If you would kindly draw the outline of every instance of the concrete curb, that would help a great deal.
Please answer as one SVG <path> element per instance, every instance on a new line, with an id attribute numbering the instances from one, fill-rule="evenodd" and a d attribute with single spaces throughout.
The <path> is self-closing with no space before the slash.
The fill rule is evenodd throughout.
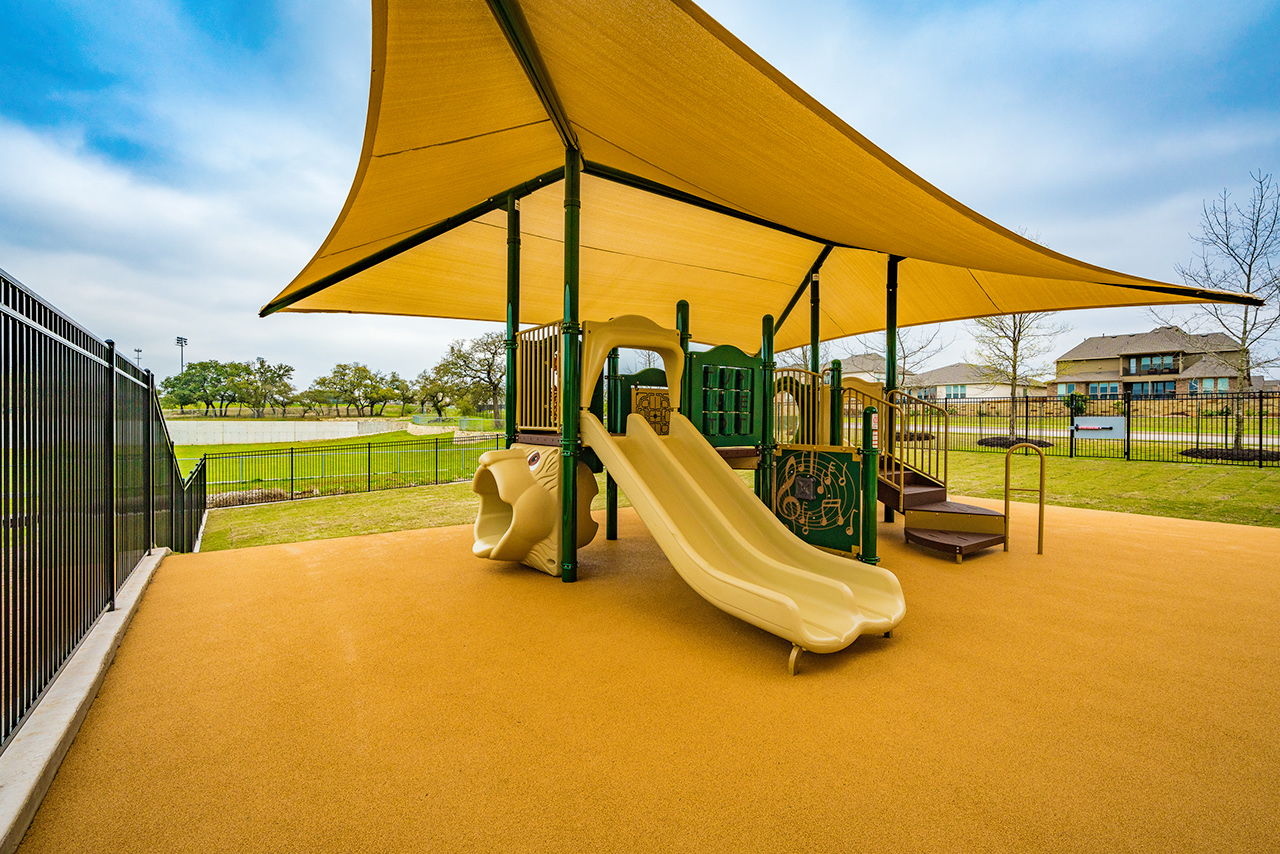
<path id="1" fill-rule="evenodd" d="M 0 854 L 10 854 L 16 850 L 37 811 L 96 696 L 120 642 L 156 569 L 171 550 L 163 548 L 153 550 L 141 560 L 116 596 L 116 610 L 104 613 L 81 643 L 0 757 Z"/>

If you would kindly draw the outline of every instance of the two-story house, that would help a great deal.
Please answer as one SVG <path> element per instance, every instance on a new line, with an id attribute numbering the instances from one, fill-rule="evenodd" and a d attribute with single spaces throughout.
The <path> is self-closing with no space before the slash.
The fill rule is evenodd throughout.
<path id="1" fill-rule="evenodd" d="M 1083 393 L 1092 398 L 1119 398 L 1126 390 L 1136 397 L 1236 392 L 1240 388 L 1232 361 L 1239 357 L 1239 348 L 1233 340 L 1222 333 L 1190 334 L 1171 326 L 1135 334 L 1091 337 L 1056 359 L 1057 394 Z"/>

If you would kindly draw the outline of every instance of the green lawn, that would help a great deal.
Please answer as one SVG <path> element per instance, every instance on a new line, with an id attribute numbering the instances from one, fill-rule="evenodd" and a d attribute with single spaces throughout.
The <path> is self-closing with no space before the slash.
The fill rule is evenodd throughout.
<path id="1" fill-rule="evenodd" d="M 1280 467 L 1257 467 L 1048 457 L 1046 461 L 1046 503 L 1104 510 L 1272 527 L 1280 527 Z M 1003 499 L 1004 454 L 977 452 L 952 452 L 949 456 L 949 490 L 951 494 Z M 1015 456 L 1013 466 L 1013 486 L 1034 487 L 1038 484 L 1038 459 L 1033 453 L 1031 457 Z M 1036 501 L 1034 494 L 1014 495 L 1015 500 Z"/>
<path id="2" fill-rule="evenodd" d="M 239 454 L 295 448 L 309 450 L 355 445 L 380 444 L 439 438 L 441 442 L 452 439 L 453 432 L 420 436 L 412 435 L 404 430 L 355 437 L 298 442 L 201 445 L 175 445 L 175 455 L 181 462 L 184 475 L 189 473 L 204 454 Z"/>
<path id="3" fill-rule="evenodd" d="M 1047 458 L 1047 503 L 1079 507 L 1280 528 L 1280 468 L 1261 469 L 1244 467 Z M 211 510 L 201 548 L 206 551 L 430 527 L 472 523 L 478 502 L 468 482 L 435 486 L 389 490 L 244 507 Z M 952 452 L 949 460 L 951 494 L 1002 499 L 1005 458 L 1002 454 Z M 1013 461 L 1013 486 L 1035 486 L 1038 479 L 1037 458 L 1017 456 Z M 594 509 L 604 508 L 604 475 L 600 475 Z M 1035 501 L 1035 495 L 1014 495 L 1015 500 Z M 751 482 L 751 472 L 742 472 L 745 481 Z M 619 504 L 629 506 L 623 495 Z"/>

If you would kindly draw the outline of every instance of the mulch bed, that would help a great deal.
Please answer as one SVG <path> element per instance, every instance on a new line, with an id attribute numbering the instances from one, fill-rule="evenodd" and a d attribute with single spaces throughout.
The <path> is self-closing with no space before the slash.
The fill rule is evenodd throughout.
<path id="1" fill-rule="evenodd" d="M 986 437 L 978 440 L 977 445 L 985 447 L 990 447 L 1009 448 L 1016 444 L 1027 443 L 1034 445 L 1041 448 L 1048 448 L 1053 446 L 1051 442 L 1023 437 L 992 436 L 994 437 Z"/>
<path id="2" fill-rule="evenodd" d="M 1260 451 L 1256 448 L 1249 449 L 1195 448 L 1182 450 L 1179 455 L 1200 459 L 1207 459 L 1249 462 L 1265 461 L 1270 462 L 1280 462 L 1280 452 L 1272 451 Z"/>

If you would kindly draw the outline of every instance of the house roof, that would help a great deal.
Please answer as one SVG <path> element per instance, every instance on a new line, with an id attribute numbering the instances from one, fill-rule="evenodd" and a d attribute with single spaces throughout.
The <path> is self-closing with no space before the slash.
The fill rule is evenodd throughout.
<path id="1" fill-rule="evenodd" d="M 508 200 L 520 199 L 520 320 L 536 324 L 556 320 L 564 314 L 564 178 L 566 161 L 581 162 L 580 318 L 639 314 L 670 326 L 677 299 L 691 302 L 694 340 L 756 349 L 762 315 L 780 316 L 795 301 L 815 264 L 822 262 L 820 338 L 826 340 L 884 328 L 887 255 L 901 256 L 897 321 L 901 326 L 1020 311 L 1252 298 L 1179 286 L 1115 272 L 1053 252 L 984 218 L 907 169 L 783 76 L 689 0 L 373 0 L 373 71 L 365 138 L 351 192 L 333 228 L 311 261 L 262 311 L 356 312 L 503 321 L 506 305 Z M 780 329 L 775 346 L 781 351 L 808 342 L 808 324 L 798 315 Z"/>
<path id="2" fill-rule="evenodd" d="M 1206 355 L 1194 364 L 1186 368 L 1179 376 L 1181 378 L 1232 377 L 1237 374 L 1238 368 L 1214 354 L 1210 353 Z"/>
<path id="3" fill-rule="evenodd" d="M 913 387 L 929 387 L 966 384 L 985 385 L 993 384 L 985 377 L 981 368 L 975 365 L 961 362 L 929 371 L 918 373 L 911 377 L 911 383 Z"/>
<path id="4" fill-rule="evenodd" d="M 841 359 L 843 372 L 848 373 L 857 372 L 882 375 L 886 372 L 886 360 L 884 354 L 864 353 L 862 354 L 850 355 Z"/>
<path id="5" fill-rule="evenodd" d="M 1066 353 L 1058 357 L 1056 361 L 1068 361 L 1119 357 L 1125 355 L 1177 352 L 1220 352 L 1238 349 L 1238 345 L 1229 337 L 1221 333 L 1189 334 L 1175 326 L 1157 328 L 1148 332 L 1106 336 L 1089 337 Z"/>

